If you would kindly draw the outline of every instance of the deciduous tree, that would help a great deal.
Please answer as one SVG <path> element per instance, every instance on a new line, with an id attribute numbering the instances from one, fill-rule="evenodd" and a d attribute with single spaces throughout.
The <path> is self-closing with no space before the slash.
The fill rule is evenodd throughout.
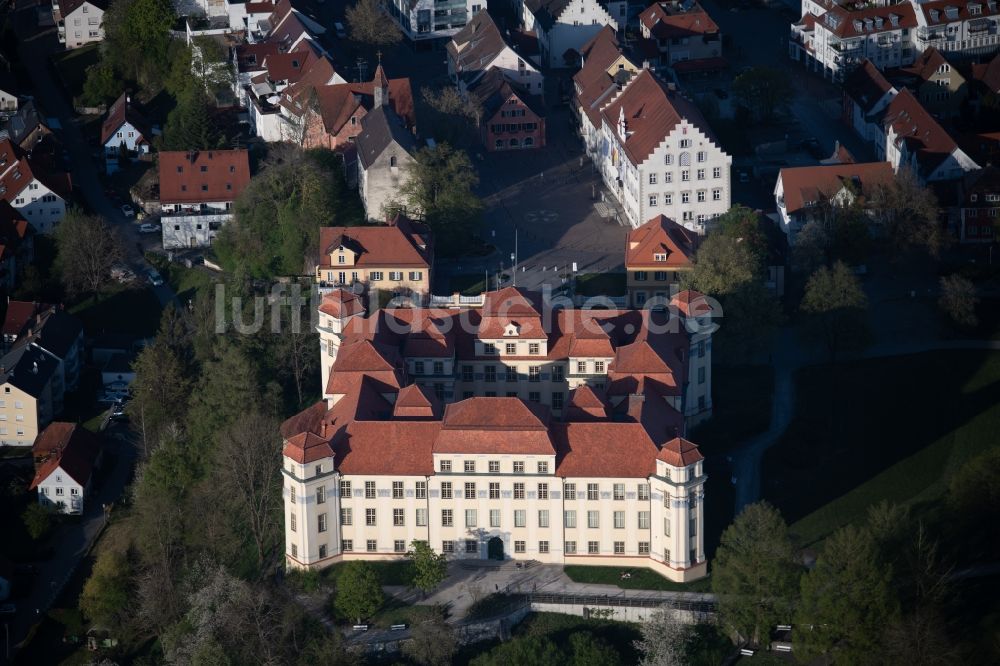
<path id="1" fill-rule="evenodd" d="M 836 360 L 838 354 L 847 351 L 859 351 L 867 345 L 871 337 L 867 319 L 867 300 L 860 281 L 844 263 L 838 262 L 831 268 L 821 267 L 808 280 L 800 309 L 809 316 L 806 332 L 825 346 L 832 360 Z"/>
<path id="2" fill-rule="evenodd" d="M 946 243 L 947 238 L 939 218 L 940 206 L 933 191 L 921 185 L 912 170 L 903 168 L 899 171 L 893 180 L 874 188 L 870 198 L 869 205 L 876 215 L 876 219 L 883 224 L 886 236 L 897 247 L 915 246 L 924 248 L 932 256 L 937 256 Z"/>
<path id="3" fill-rule="evenodd" d="M 733 82 L 732 91 L 735 100 L 750 111 L 752 117 L 757 120 L 766 121 L 772 119 L 778 109 L 787 103 L 792 96 L 791 83 L 786 71 L 760 66 L 751 68 L 738 76 Z"/>
<path id="4" fill-rule="evenodd" d="M 451 663 L 457 649 L 457 644 L 454 632 L 442 617 L 435 617 L 411 627 L 411 640 L 404 644 L 403 651 L 410 659 L 423 666 L 446 666 Z"/>
<path id="5" fill-rule="evenodd" d="M 354 560 L 344 563 L 337 576 L 334 598 L 334 606 L 339 613 L 359 623 L 374 614 L 381 606 L 384 598 L 377 574 L 368 562 Z"/>
<path id="6" fill-rule="evenodd" d="M 96 560 L 91 574 L 84 586 L 79 603 L 80 609 L 86 617 L 98 626 L 116 630 L 133 612 L 133 594 L 132 565 L 126 552 L 108 549 L 101 552 Z"/>
<path id="7" fill-rule="evenodd" d="M 54 523 L 55 513 L 53 509 L 37 502 L 31 502 L 22 514 L 22 519 L 29 535 L 32 539 L 37 541 L 42 539 L 50 533 Z"/>
<path id="8" fill-rule="evenodd" d="M 940 293 L 938 301 L 939 307 L 959 326 L 969 328 L 975 327 L 978 323 L 976 309 L 979 302 L 974 283 L 966 278 L 958 274 L 954 274 L 940 278 Z"/>
<path id="9" fill-rule="evenodd" d="M 345 14 L 350 36 L 352 40 L 366 44 L 372 47 L 382 47 L 395 44 L 402 40 L 402 35 L 395 23 L 387 12 L 384 0 L 357 0 L 353 6 L 347 8 Z"/>
<path id="10" fill-rule="evenodd" d="M 145 347 L 137 356 L 133 366 L 136 376 L 132 386 L 133 398 L 126 407 L 126 412 L 136 425 L 143 442 L 144 455 L 148 456 L 154 450 L 170 424 L 179 422 L 185 415 L 184 407 L 189 396 L 190 384 L 181 361 L 164 340 L 159 338 L 151 345 Z"/>
<path id="11" fill-rule="evenodd" d="M 686 663 L 686 643 L 690 634 L 689 628 L 680 622 L 673 610 L 668 608 L 663 608 L 653 612 L 647 620 L 640 627 L 642 638 L 635 642 L 635 648 L 642 654 L 640 666 L 681 666 Z"/>
<path id="12" fill-rule="evenodd" d="M 121 260 L 124 254 L 118 234 L 101 217 L 85 214 L 72 208 L 56 228 L 55 234 L 57 251 L 56 266 L 66 290 L 73 295 L 96 295 L 111 279 L 111 269 L 114 263 Z"/>
<path id="13" fill-rule="evenodd" d="M 444 554 L 436 554 L 427 541 L 417 540 L 412 542 L 410 551 L 406 555 L 413 563 L 414 568 L 413 585 L 419 589 L 425 594 L 439 585 L 445 578 L 447 574 L 447 561 Z"/>

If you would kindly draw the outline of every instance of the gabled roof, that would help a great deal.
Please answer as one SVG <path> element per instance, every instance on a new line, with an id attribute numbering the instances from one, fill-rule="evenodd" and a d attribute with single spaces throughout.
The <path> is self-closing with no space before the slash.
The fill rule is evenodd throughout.
<path id="1" fill-rule="evenodd" d="M 238 70 L 240 73 L 265 71 L 264 62 L 267 57 L 271 55 L 277 54 L 281 51 L 278 43 L 270 41 L 251 43 L 245 43 L 237 45 L 235 49 Z"/>
<path id="2" fill-rule="evenodd" d="M 665 270 L 691 267 L 697 241 L 697 235 L 663 215 L 658 215 L 637 228 L 629 231 L 626 242 L 625 263 L 626 267 L 639 266 L 650 266 L 661 267 Z M 656 260 L 656 255 L 665 255 L 665 260 Z"/>
<path id="3" fill-rule="evenodd" d="M 394 142 L 411 156 L 416 152 L 418 145 L 414 136 L 405 126 L 400 117 L 383 105 L 372 110 L 362 118 L 362 131 L 358 136 L 356 140 L 358 158 L 364 168 L 369 167 Z"/>
<path id="4" fill-rule="evenodd" d="M 132 103 L 130 93 L 126 90 L 109 108 L 107 116 L 102 124 L 101 139 L 102 145 L 107 143 L 122 125 L 127 122 L 133 126 L 140 134 L 140 138 L 148 141 L 150 137 L 149 123 Z"/>
<path id="5" fill-rule="evenodd" d="M 572 2 L 572 0 L 524 0 L 524 4 L 535 17 L 542 29 L 546 31 L 550 30 L 557 20 Z"/>
<path id="6" fill-rule="evenodd" d="M 0 141 L 0 198 L 12 202 L 33 180 L 37 180 L 63 199 L 69 199 L 72 189 L 69 173 L 64 172 L 54 172 L 43 168 L 36 163 L 8 138 Z"/>
<path id="7" fill-rule="evenodd" d="M 291 83 L 297 82 L 313 63 L 320 59 L 310 47 L 304 47 L 290 52 L 279 52 L 266 55 L 263 62 L 264 67 L 270 80 L 275 82 L 284 81 Z"/>
<path id="8" fill-rule="evenodd" d="M 705 459 L 695 444 L 683 438 L 677 437 L 664 444 L 656 458 L 665 462 L 669 465 L 676 467 L 685 467 L 699 461 Z"/>
<path id="9" fill-rule="evenodd" d="M 563 421 L 582 421 L 607 420 L 609 415 L 609 405 L 603 390 L 584 384 L 571 390 L 567 404 L 563 411 Z"/>
<path id="10" fill-rule="evenodd" d="M 7 201 L 0 198 L 0 261 L 6 260 L 10 256 L 15 253 L 27 235 L 30 227 L 26 219 Z"/>
<path id="11" fill-rule="evenodd" d="M 9 139 L 16 145 L 20 145 L 27 139 L 30 134 L 40 127 L 47 128 L 43 119 L 39 113 L 33 100 L 27 100 L 20 103 L 17 111 L 7 119 L 6 124 L 0 132 L 0 140 Z"/>
<path id="12" fill-rule="evenodd" d="M 469 84 L 479 77 L 504 50 L 510 47 L 503 37 L 488 11 L 480 11 L 458 32 L 446 46 L 457 75 Z"/>
<path id="13" fill-rule="evenodd" d="M 646 478 L 655 473 L 655 462 L 658 451 L 656 445 L 640 423 L 596 422 L 568 422 L 552 424 L 552 437 L 557 451 L 556 474 L 561 477 L 586 477 Z"/>
<path id="14" fill-rule="evenodd" d="M 939 70 L 943 66 L 948 66 L 952 76 L 961 76 L 957 70 L 951 66 L 949 62 L 942 53 L 933 47 L 929 47 L 916 58 L 916 60 L 910 65 L 899 68 L 901 72 L 915 76 L 925 82 L 930 80 Z"/>
<path id="15" fill-rule="evenodd" d="M 38 467 L 28 490 L 33 490 L 56 471 L 60 469 L 81 486 L 86 486 L 89 481 L 100 450 L 100 445 L 95 436 L 84 428 L 76 424 L 61 422 L 52 422 L 41 432 L 32 447 L 33 454 L 36 460 L 43 459 Z"/>
<path id="16" fill-rule="evenodd" d="M 7 383 L 22 390 L 35 398 L 42 398 L 44 389 L 57 369 L 58 361 L 35 346 L 28 344 L 17 346 L 0 359 L 0 384 Z"/>
<path id="17" fill-rule="evenodd" d="M 573 78 L 577 93 L 577 101 L 595 127 L 600 127 L 600 108 L 609 103 L 620 87 L 627 82 L 631 74 L 626 68 L 639 69 L 623 53 L 614 28 L 606 25 L 589 41 L 581 49 L 583 65 Z M 612 75 L 608 71 L 619 58 L 623 73 Z"/>
<path id="18" fill-rule="evenodd" d="M 862 197 L 869 196 L 877 188 L 892 182 L 894 175 L 890 162 L 872 162 L 870 163 L 852 163 L 782 169 L 779 173 L 779 178 L 782 182 L 785 206 L 788 213 L 792 214 L 830 199 L 847 186 Z"/>
<path id="19" fill-rule="evenodd" d="M 401 215 L 397 215 L 388 225 L 349 227 L 321 227 L 319 248 L 321 268 L 337 269 L 338 265 L 328 263 L 330 253 L 342 245 L 355 253 L 355 265 L 367 267 L 400 267 L 429 268 L 431 260 L 430 232 L 421 224 L 416 223 Z"/>
<path id="20" fill-rule="evenodd" d="M 884 119 L 885 124 L 893 129 L 897 146 L 901 146 L 905 143 L 909 154 L 914 155 L 923 174 L 928 175 L 958 149 L 957 143 L 948 133 L 925 109 L 909 90 L 903 89 L 894 98 L 887 107 Z"/>
<path id="21" fill-rule="evenodd" d="M 967 173 L 964 177 L 962 190 L 964 194 L 964 198 L 961 204 L 963 208 L 1000 208 L 1000 204 L 996 201 L 987 201 L 985 194 L 1000 195 L 1000 168 L 989 165 L 984 168 Z"/>
<path id="22" fill-rule="evenodd" d="M 326 132 L 336 134 L 348 124 L 359 108 L 363 108 L 368 111 L 374 108 L 374 81 L 363 83 L 347 83 L 318 86 L 316 92 L 319 109 Z M 388 79 L 389 106 L 404 123 L 406 127 L 412 129 L 416 124 L 416 120 L 412 90 L 409 78 Z"/>
<path id="23" fill-rule="evenodd" d="M 440 419 L 442 412 L 442 404 L 428 387 L 416 384 L 412 384 L 400 389 L 393 410 L 393 417 L 397 419 Z"/>
<path id="24" fill-rule="evenodd" d="M 549 417 L 548 408 L 538 403 L 528 403 L 518 398 L 475 397 L 446 405 L 440 430 L 434 442 L 433 452 L 438 453 L 483 453 L 551 455 L 555 453 L 548 429 Z"/>
<path id="25" fill-rule="evenodd" d="M 667 2 L 657 2 L 651 5 L 639 15 L 640 22 L 649 29 L 652 36 L 659 40 L 701 36 L 717 34 L 719 30 L 717 25 L 697 1 L 686 2 L 675 6 Z"/>
<path id="26" fill-rule="evenodd" d="M 710 127 L 694 104 L 675 91 L 669 90 L 666 84 L 649 71 L 644 69 L 626 85 L 621 94 L 601 112 L 604 119 L 617 137 L 620 113 L 624 114 L 627 136 L 618 138 L 631 162 L 637 165 L 643 163 L 655 149 L 677 125 L 686 121 L 705 134 L 708 139 L 718 145 Z"/>
<path id="27" fill-rule="evenodd" d="M 54 306 L 37 302 L 9 300 L 3 325 L 2 334 L 5 336 L 21 337 L 35 321 L 36 316 L 43 311 Z"/>
<path id="28" fill-rule="evenodd" d="M 82 339 L 83 325 L 77 317 L 69 314 L 62 308 L 51 307 L 38 313 L 32 326 L 33 330 L 31 336 L 18 338 L 18 344 L 32 343 L 60 359 L 66 359 L 75 345 Z"/>
<path id="29" fill-rule="evenodd" d="M 869 7 L 858 9 L 851 9 L 835 4 L 815 23 L 841 38 L 848 38 L 889 31 L 917 28 L 918 23 L 913 7 L 908 1 L 897 4 Z"/>
<path id="30" fill-rule="evenodd" d="M 512 82 L 504 75 L 503 71 L 497 68 L 491 68 L 468 91 L 482 109 L 484 122 L 493 117 L 511 98 L 516 98 L 538 117 L 544 117 L 544 107 L 540 98 L 528 92 L 521 86 Z"/>
<path id="31" fill-rule="evenodd" d="M 160 151 L 159 156 L 159 183 L 161 204 L 186 204 L 233 201 L 243 191 L 250 181 L 249 157 L 246 149 L 228 150 L 186 151 Z"/>
<path id="32" fill-rule="evenodd" d="M 870 60 L 865 59 L 860 66 L 853 70 L 846 78 L 843 85 L 844 92 L 858 105 L 865 114 L 870 113 L 873 108 L 886 94 L 895 90 L 879 69 Z"/>
<path id="33" fill-rule="evenodd" d="M 65 18 L 84 4 L 88 4 L 104 11 L 108 9 L 108 0 L 58 0 L 58 6 L 62 17 Z"/>
<path id="34" fill-rule="evenodd" d="M 979 81 L 991 92 L 1000 93 L 1000 53 L 991 59 L 988 63 L 980 64 L 974 64 L 972 67 L 972 77 Z"/>
<path id="35" fill-rule="evenodd" d="M 929 1 L 917 4 L 925 19 L 927 25 L 931 27 L 941 26 L 960 21 L 969 21 L 986 20 L 986 26 L 990 22 L 984 17 L 1000 15 L 1000 7 L 993 3 L 981 1 L 959 2 L 952 0 L 929 0 Z M 970 7 L 974 5 L 978 5 L 980 10 L 975 14 L 971 14 Z M 949 11 L 953 12 L 953 16 L 949 16 Z"/>

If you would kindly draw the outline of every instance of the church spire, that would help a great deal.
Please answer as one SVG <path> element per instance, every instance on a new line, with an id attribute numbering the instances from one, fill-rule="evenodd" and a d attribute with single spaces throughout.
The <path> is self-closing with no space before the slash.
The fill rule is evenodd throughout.
<path id="1" fill-rule="evenodd" d="M 375 71 L 373 81 L 373 93 L 375 106 L 384 106 L 388 105 L 389 91 L 389 84 L 381 63 L 381 55 L 379 52 L 379 63 Z"/>

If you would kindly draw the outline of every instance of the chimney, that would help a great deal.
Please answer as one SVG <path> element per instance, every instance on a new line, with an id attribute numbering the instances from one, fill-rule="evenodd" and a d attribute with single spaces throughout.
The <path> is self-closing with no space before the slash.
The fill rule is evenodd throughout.
<path id="1" fill-rule="evenodd" d="M 33 374 L 37 374 L 38 372 L 38 364 L 37 362 L 33 362 L 33 366 L 32 371 Z"/>
<path id="2" fill-rule="evenodd" d="M 648 60 L 643 60 L 642 65 L 642 69 L 645 70 L 649 70 L 650 68 L 650 61 Z"/>
<path id="3" fill-rule="evenodd" d="M 322 423 L 321 428 L 321 435 L 323 439 L 327 439 L 328 424 L 326 420 L 325 419 Z"/>

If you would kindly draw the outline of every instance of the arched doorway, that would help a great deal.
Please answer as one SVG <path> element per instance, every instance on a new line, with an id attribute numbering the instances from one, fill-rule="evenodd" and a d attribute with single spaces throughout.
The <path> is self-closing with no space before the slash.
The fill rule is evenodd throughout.
<path id="1" fill-rule="evenodd" d="M 493 537 L 488 542 L 488 559 L 503 560 L 504 558 L 504 547 L 503 540 L 499 537 Z"/>

